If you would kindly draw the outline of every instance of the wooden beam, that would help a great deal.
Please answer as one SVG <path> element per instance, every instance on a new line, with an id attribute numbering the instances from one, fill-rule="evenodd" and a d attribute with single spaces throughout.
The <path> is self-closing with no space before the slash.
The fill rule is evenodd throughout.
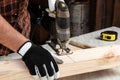
<path id="1" fill-rule="evenodd" d="M 106 4 L 107 2 L 106 7 L 106 16 L 105 14 L 106 18 L 106 21 L 105 28 L 107 27 L 114 26 L 112 25 L 113 21 L 113 17 L 114 11 L 114 7 L 115 3 L 114 5 L 115 0 L 106 0 Z"/>
<path id="2" fill-rule="evenodd" d="M 86 49 L 83 50 L 83 49 L 78 50 L 74 51 L 74 54 L 65 56 L 60 56 L 60 58 L 62 58 L 65 63 L 60 65 L 59 64 L 60 72 L 60 79 L 58 80 L 62 79 L 65 79 L 66 80 L 65 77 L 73 76 L 76 75 L 85 73 L 90 72 L 101 70 L 112 68 L 118 66 L 120 66 L 120 50 L 119 52 L 120 45 L 113 45 L 111 46 L 101 47 Z M 24 61 L 18 60 L 14 60 L 0 61 L 0 80 L 9 80 L 7 79 L 12 80 L 36 80 L 38 79 L 33 79 L 31 75 L 29 74 L 28 70 L 23 62 Z M 69 64 L 68 58 L 71 62 Z M 67 56 L 68 59 L 66 59 Z M 73 80 L 72 78 L 71 80 Z"/>
<path id="3" fill-rule="evenodd" d="M 114 1 L 116 0 L 97 0 L 96 13 L 96 22 L 95 20 L 96 24 L 95 30 L 101 29 L 112 26 L 113 17 L 114 9 Z"/>
<path id="4" fill-rule="evenodd" d="M 120 10 L 119 12 L 120 8 L 120 0 L 115 0 L 114 15 L 113 18 L 113 25 L 120 27 Z"/>
<path id="5" fill-rule="evenodd" d="M 101 25 L 102 20 L 102 16 L 103 8 L 103 0 L 97 0 L 96 11 L 96 19 L 95 23 L 96 21 L 95 25 L 96 23 L 95 30 L 101 29 L 102 23 Z"/>
<path id="6" fill-rule="evenodd" d="M 0 61 L 0 80 L 9 80 L 7 79 L 12 80 L 34 80 L 29 73 L 24 63 L 22 62 L 24 61 L 18 60 L 10 60 L 6 61 Z"/>

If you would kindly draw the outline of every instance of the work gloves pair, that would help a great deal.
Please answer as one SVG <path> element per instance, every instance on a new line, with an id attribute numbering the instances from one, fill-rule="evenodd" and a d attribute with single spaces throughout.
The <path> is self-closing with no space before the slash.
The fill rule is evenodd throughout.
<path id="1" fill-rule="evenodd" d="M 40 46 L 38 46 L 28 41 L 29 42 L 24 43 L 20 48 L 18 51 L 18 52 L 22 57 L 22 59 L 25 63 L 28 68 L 30 73 L 32 74 L 30 75 L 36 76 L 41 78 L 41 80 L 53 80 L 58 78 L 59 76 L 59 70 L 57 65 L 55 61 L 49 52 L 45 49 Z"/>

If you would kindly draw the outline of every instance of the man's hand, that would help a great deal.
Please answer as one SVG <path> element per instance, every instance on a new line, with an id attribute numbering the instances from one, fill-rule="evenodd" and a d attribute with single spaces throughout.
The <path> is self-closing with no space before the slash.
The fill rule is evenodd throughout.
<path id="1" fill-rule="evenodd" d="M 38 46 L 34 44 L 33 44 L 30 42 L 25 42 L 27 43 L 23 44 L 22 48 L 21 46 L 20 49 L 18 51 L 19 54 L 23 56 L 22 59 L 25 63 L 28 68 L 30 73 L 32 74 L 30 75 L 38 76 L 43 80 L 53 80 L 58 78 L 59 76 L 59 70 L 57 65 L 55 61 L 49 52 L 40 46 Z"/>

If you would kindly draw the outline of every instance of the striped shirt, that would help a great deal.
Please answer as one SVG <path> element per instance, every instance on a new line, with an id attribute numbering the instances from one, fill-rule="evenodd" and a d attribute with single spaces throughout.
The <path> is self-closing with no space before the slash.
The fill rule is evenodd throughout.
<path id="1" fill-rule="evenodd" d="M 27 9 L 28 4 L 28 0 L 0 0 L 0 15 L 2 15 L 14 28 L 26 37 L 29 38 L 30 28 L 30 17 L 28 12 Z M 11 51 L 12 53 L 12 51 L 0 44 L 0 53 L 4 54 L 5 55 L 9 54 Z"/>

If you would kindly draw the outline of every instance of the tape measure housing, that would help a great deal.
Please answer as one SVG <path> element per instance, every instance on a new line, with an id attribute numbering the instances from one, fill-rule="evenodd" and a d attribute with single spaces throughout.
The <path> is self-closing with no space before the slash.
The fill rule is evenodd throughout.
<path id="1" fill-rule="evenodd" d="M 115 41 L 117 38 L 117 34 L 118 36 L 117 32 L 113 31 L 105 31 L 100 33 L 102 34 L 100 36 L 102 40 L 109 41 Z"/>

